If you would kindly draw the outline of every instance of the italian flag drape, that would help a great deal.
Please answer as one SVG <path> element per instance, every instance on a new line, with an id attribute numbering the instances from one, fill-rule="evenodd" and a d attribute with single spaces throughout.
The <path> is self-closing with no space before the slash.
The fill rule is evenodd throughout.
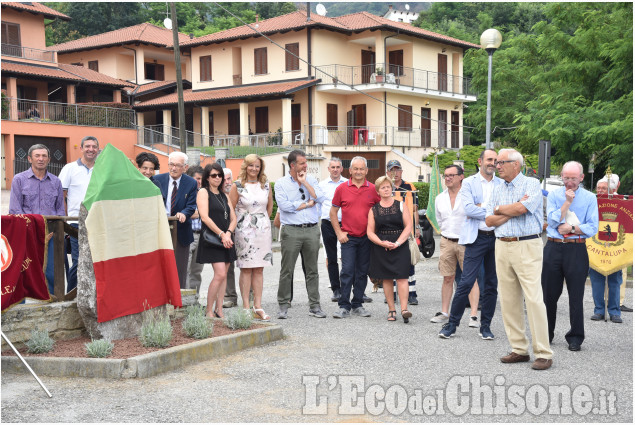
<path id="1" fill-rule="evenodd" d="M 84 201 L 88 213 L 85 223 L 94 266 L 96 284 L 98 321 L 103 322 L 166 304 L 181 307 L 180 288 L 167 218 L 160 189 L 142 174 L 120 150 L 108 143 L 96 161 Z"/>

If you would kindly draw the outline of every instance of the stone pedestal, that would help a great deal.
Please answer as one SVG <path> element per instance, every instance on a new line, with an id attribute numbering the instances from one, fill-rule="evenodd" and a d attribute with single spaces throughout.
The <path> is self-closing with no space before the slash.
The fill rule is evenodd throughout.
<path id="1" fill-rule="evenodd" d="M 102 323 L 97 322 L 96 289 L 96 284 L 92 259 L 85 223 L 87 211 L 82 204 L 79 216 L 79 233 L 78 237 L 79 247 L 79 254 L 77 274 L 77 305 L 79 313 L 83 320 L 85 327 L 92 339 L 99 339 L 104 338 L 112 341 L 125 338 L 138 337 L 146 312 L 126 316 Z M 162 315 L 167 315 L 166 305 L 151 309 L 157 311 Z"/>

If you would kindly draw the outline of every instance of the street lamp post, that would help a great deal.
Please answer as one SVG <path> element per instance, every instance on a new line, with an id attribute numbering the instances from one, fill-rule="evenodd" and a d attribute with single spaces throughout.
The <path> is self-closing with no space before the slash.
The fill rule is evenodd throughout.
<path id="1" fill-rule="evenodd" d="M 492 59 L 494 51 L 499 48 L 502 42 L 502 36 L 498 30 L 494 29 L 488 29 L 482 33 L 480 39 L 481 47 L 487 51 L 488 55 L 488 77 L 487 100 L 486 125 L 486 148 L 491 149 L 491 93 L 492 71 Z"/>

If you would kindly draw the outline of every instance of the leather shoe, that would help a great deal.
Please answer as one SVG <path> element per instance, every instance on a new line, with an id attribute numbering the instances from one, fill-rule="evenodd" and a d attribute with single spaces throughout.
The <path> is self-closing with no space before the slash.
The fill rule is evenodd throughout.
<path id="1" fill-rule="evenodd" d="M 333 291 L 333 296 L 332 294 L 331 301 L 334 302 L 338 302 L 340 298 L 340 291 L 336 289 L 336 290 Z"/>
<path id="2" fill-rule="evenodd" d="M 373 299 L 369 297 L 364 294 L 363 297 L 363 302 L 366 303 L 370 303 L 374 300 Z"/>
<path id="3" fill-rule="evenodd" d="M 616 315 L 611 315 L 610 318 L 611 322 L 616 323 L 623 323 L 623 322 L 620 316 Z"/>
<path id="4" fill-rule="evenodd" d="M 529 355 L 521 355 L 514 352 L 511 352 L 511 353 L 505 356 L 500 359 L 502 363 L 512 363 L 527 362 L 531 359 Z"/>
<path id="5" fill-rule="evenodd" d="M 605 315 L 601 314 L 593 314 L 590 318 L 590 320 L 597 321 L 601 321 L 605 320 Z"/>
<path id="6" fill-rule="evenodd" d="M 581 350 L 581 346 L 579 343 L 575 343 L 575 342 L 573 343 L 569 343 L 568 349 L 571 351 L 579 351 Z"/>
<path id="7" fill-rule="evenodd" d="M 537 370 L 544 370 L 549 369 L 552 365 L 552 361 L 551 359 L 537 358 L 532 365 L 532 369 Z"/>
<path id="8" fill-rule="evenodd" d="M 621 311 L 626 312 L 633 312 L 633 309 L 624 305 L 621 305 L 620 308 Z"/>

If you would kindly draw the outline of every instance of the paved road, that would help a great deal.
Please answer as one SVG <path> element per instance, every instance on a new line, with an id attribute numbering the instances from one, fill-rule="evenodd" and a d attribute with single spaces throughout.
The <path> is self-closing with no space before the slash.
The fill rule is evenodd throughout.
<path id="1" fill-rule="evenodd" d="M 287 321 L 275 320 L 284 326 L 285 339 L 267 346 L 250 349 L 234 355 L 202 363 L 149 379 L 123 380 L 43 378 L 54 397 L 49 399 L 30 376 L 2 373 L 1 399 L 2 403 L 1 420 L 7 422 L 396 422 L 633 422 L 633 320 L 631 312 L 624 314 L 624 324 L 586 321 L 587 338 L 580 353 L 569 352 L 563 336 L 567 329 L 566 305 L 569 299 L 563 295 L 554 345 L 554 366 L 549 371 L 531 371 L 529 364 L 503 365 L 498 359 L 509 351 L 498 308 L 492 327 L 496 340 L 482 341 L 475 330 L 463 324 L 451 341 L 436 337 L 440 326 L 429 322 L 429 318 L 440 308 L 441 279 L 436 272 L 437 258 L 423 261 L 417 266 L 419 305 L 411 307 L 414 317 L 407 326 L 401 322 L 387 323 L 383 294 L 369 294 L 375 301 L 367 306 L 373 317 L 337 320 L 330 317 L 337 305 L 329 301 L 328 277 L 321 257 L 320 290 L 327 319 L 308 317 L 308 306 L 300 266 L 295 271 L 295 298 Z M 274 267 L 266 269 L 263 308 L 275 318 L 277 282 L 280 253 L 275 252 Z M 587 287 L 585 302 L 586 317 L 592 314 L 591 292 Z M 211 268 L 205 266 L 205 280 L 211 279 Z M 556 403 L 558 391 L 564 394 L 562 404 Z M 627 300 L 632 300 L 632 290 L 628 289 Z M 497 407 L 495 416 L 487 407 Z"/>

